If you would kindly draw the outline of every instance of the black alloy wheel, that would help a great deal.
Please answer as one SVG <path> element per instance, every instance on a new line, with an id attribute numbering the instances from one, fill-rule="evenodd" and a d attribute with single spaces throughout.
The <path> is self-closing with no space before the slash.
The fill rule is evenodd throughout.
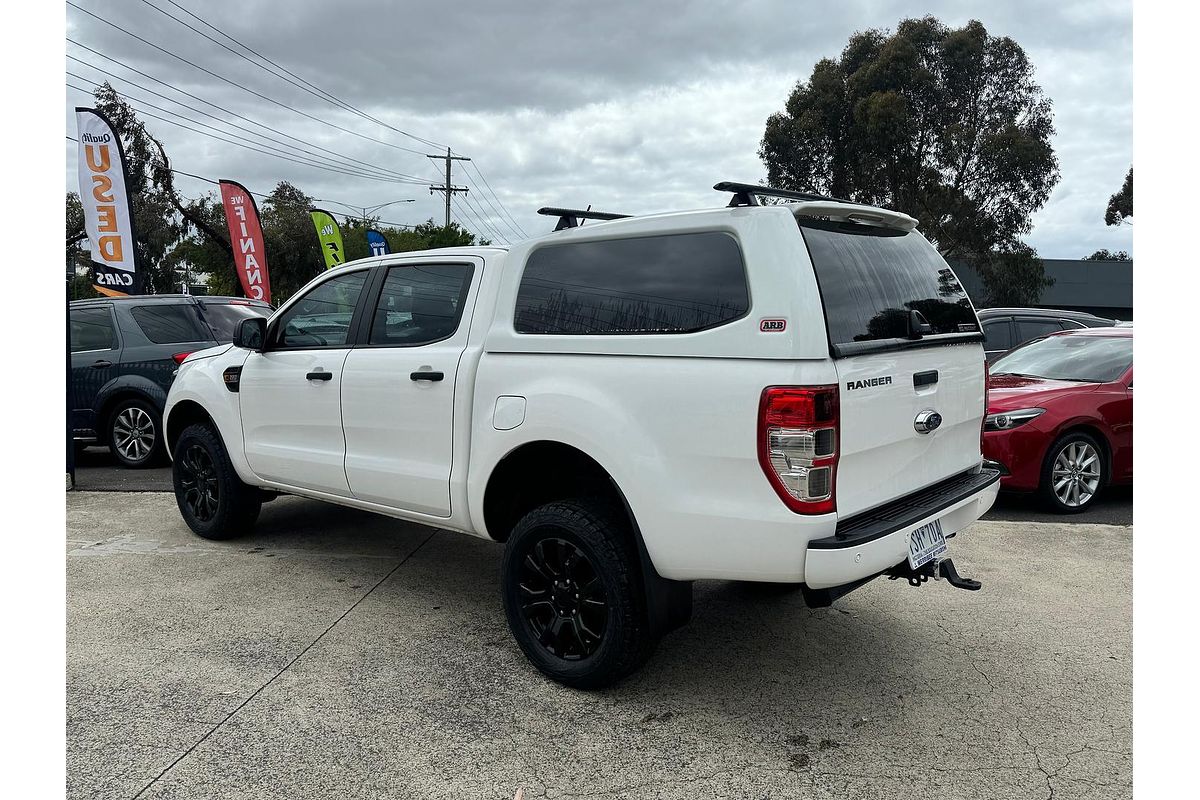
<path id="1" fill-rule="evenodd" d="M 579 547 L 561 538 L 546 538 L 538 541 L 526 555 L 521 565 L 519 589 L 522 601 L 521 612 L 537 641 L 548 653 L 568 661 L 576 661 L 592 655 L 600 645 L 607 625 L 609 604 L 605 588 L 593 565 Z"/>
<path id="2" fill-rule="evenodd" d="M 178 465 L 182 490 L 182 500 L 197 520 L 201 522 L 211 522 L 216 516 L 219 506 L 220 487 L 216 475 L 216 468 L 211 456 L 204 447 L 197 443 L 188 447 Z"/>
<path id="3" fill-rule="evenodd" d="M 554 681 L 577 688 L 597 688 L 613 684 L 635 670 L 650 657 L 658 638 L 651 632 L 633 530 L 626 515 L 603 500 L 570 499 L 552 502 L 529 511 L 514 527 L 507 541 L 501 570 L 502 596 L 510 632 L 530 662 Z"/>
<path id="4" fill-rule="evenodd" d="M 195 533 L 203 538 L 217 540 L 229 539 L 246 533 L 253 527 L 261 508 L 263 492 L 240 481 L 218 433 L 207 424 L 195 424 L 184 429 L 173 447 L 173 486 L 178 507 L 184 520 Z"/>

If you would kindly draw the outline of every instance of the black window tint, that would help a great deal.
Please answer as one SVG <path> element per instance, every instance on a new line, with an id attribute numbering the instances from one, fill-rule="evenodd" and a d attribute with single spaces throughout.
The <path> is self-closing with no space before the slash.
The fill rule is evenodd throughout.
<path id="1" fill-rule="evenodd" d="M 1022 342 L 1060 331 L 1064 328 L 1057 319 L 1032 319 L 1026 318 L 1017 320 L 1018 336 L 1018 341 Z"/>
<path id="2" fill-rule="evenodd" d="M 70 311 L 71 333 L 71 352 L 116 349 L 117 339 L 110 309 L 106 307 L 73 309 Z"/>
<path id="3" fill-rule="evenodd" d="M 355 307 L 363 288 L 367 273 L 364 269 L 327 280 L 311 290 L 284 313 L 278 327 L 278 347 L 305 348 L 346 345 Z"/>
<path id="4" fill-rule="evenodd" d="M 197 309 L 190 304 L 159 304 L 136 306 L 131 309 L 131 314 L 138 326 L 149 341 L 159 344 L 193 342 L 211 340 L 211 335 L 198 316 Z"/>
<path id="5" fill-rule="evenodd" d="M 372 345 L 414 346 L 438 341 L 453 335 L 459 324 L 470 283 L 472 267 L 464 264 L 441 264 L 392 267 L 388 271 L 374 312 L 369 340 Z"/>
<path id="6" fill-rule="evenodd" d="M 745 316 L 749 308 L 749 297 L 741 251 L 733 237 L 723 233 L 709 232 L 554 245 L 539 248 L 529 257 L 519 288 L 514 315 L 515 330 L 522 333 L 576 334 L 645 334 L 694 332 Z"/>
<path id="7" fill-rule="evenodd" d="M 911 310 L 918 311 L 931 326 L 933 335 L 978 332 L 979 324 L 964 288 L 934 247 L 921 234 L 846 222 L 798 219 L 812 260 L 822 297 L 830 342 L 833 346 L 908 338 Z"/>
<path id="8" fill-rule="evenodd" d="M 985 351 L 1005 350 L 1011 348 L 1012 344 L 1010 321 L 1007 319 L 986 321 L 983 325 L 983 330 L 985 334 Z"/>
<path id="9" fill-rule="evenodd" d="M 214 331 L 217 341 L 223 343 L 232 342 L 238 326 L 242 320 L 254 317 L 268 317 L 272 311 L 269 307 L 240 303 L 231 303 L 225 302 L 219 303 L 205 302 L 203 306 L 204 316 Z"/>

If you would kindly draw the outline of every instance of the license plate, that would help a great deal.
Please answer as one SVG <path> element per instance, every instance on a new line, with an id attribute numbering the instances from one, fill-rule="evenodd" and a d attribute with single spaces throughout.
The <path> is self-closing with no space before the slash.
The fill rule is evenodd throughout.
<path id="1" fill-rule="evenodd" d="M 909 554 L 908 559 L 911 568 L 917 569 L 948 550 L 940 520 L 935 520 L 912 531 L 909 538 Z"/>

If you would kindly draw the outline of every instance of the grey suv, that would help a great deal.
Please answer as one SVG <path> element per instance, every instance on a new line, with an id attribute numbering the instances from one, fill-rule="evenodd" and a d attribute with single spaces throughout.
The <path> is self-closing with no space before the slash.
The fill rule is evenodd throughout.
<path id="1" fill-rule="evenodd" d="M 183 295 L 155 295 L 73 301 L 70 305 L 71 350 L 71 383 L 68 396 L 73 412 L 73 428 L 76 445 L 108 444 L 117 460 L 127 467 L 144 467 L 153 464 L 161 454 L 161 413 L 177 367 L 189 353 L 232 341 L 237 325 L 245 318 L 269 316 L 273 309 L 265 302 L 238 298 Z"/>
<path id="2" fill-rule="evenodd" d="M 1028 308 L 989 308 L 977 310 L 977 314 L 985 334 L 985 347 L 986 357 L 989 362 L 1011 349 L 1027 341 L 1064 330 L 1115 326 L 1115 320 L 1084 312 L 1054 309 Z"/>

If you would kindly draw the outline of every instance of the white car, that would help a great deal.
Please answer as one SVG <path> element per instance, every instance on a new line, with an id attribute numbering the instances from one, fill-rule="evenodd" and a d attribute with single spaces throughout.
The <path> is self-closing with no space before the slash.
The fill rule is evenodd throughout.
<path id="1" fill-rule="evenodd" d="M 734 196 L 729 207 L 635 217 L 543 208 L 561 216 L 556 232 L 507 247 L 473 247 L 393 254 L 349 263 L 321 274 L 266 320 L 246 320 L 235 343 L 188 356 L 171 388 L 164 416 L 179 509 L 198 535 L 219 540 L 250 532 L 263 500 L 279 493 L 301 495 L 505 543 L 501 591 L 512 635 L 533 664 L 557 681 L 582 688 L 610 684 L 643 664 L 660 637 L 690 617 L 692 580 L 719 579 L 797 584 L 810 605 L 824 605 L 881 574 L 919 585 L 930 577 L 975 590 L 946 557 L 949 540 L 986 512 L 996 497 L 999 473 L 982 465 L 980 444 L 985 407 L 985 353 L 976 313 L 951 269 L 903 213 L 738 183 L 716 185 Z M 760 206 L 763 194 L 794 201 Z"/>

